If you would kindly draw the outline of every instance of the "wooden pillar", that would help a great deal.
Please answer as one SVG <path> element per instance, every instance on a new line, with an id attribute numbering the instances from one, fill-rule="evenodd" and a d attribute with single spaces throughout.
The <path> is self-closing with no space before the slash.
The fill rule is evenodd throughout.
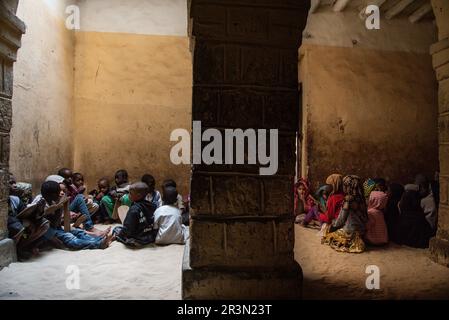
<path id="1" fill-rule="evenodd" d="M 296 137 L 299 122 L 300 98 L 298 87 L 298 52 L 311 1 L 289 0 L 193 0 L 190 4 L 190 23 L 193 57 L 193 121 L 201 121 L 202 131 L 213 127 L 219 130 L 230 129 L 279 129 L 279 168 L 277 174 L 270 176 L 259 175 L 259 165 L 193 165 L 191 184 L 191 238 L 185 252 L 183 268 L 183 299 L 299 298 L 302 279 L 301 269 L 294 259 L 293 191 L 296 157 Z"/>
<path id="2" fill-rule="evenodd" d="M 21 43 L 21 39 L 22 35 L 25 31 L 25 24 L 15 16 L 18 1 L 6 0 L 0 2 L 0 269 L 7 265 L 16 259 L 15 247 L 12 240 L 8 239 L 7 221 L 8 211 L 8 195 L 9 170 L 10 132 L 12 124 L 12 105 L 13 83 L 13 64 L 16 60 L 16 55 Z"/>

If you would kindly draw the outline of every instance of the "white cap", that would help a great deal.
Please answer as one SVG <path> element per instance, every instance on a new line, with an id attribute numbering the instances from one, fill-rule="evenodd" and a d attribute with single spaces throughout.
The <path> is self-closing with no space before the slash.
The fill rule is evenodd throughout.
<path id="1" fill-rule="evenodd" d="M 62 176 L 56 175 L 51 175 L 47 177 L 45 181 L 47 182 L 48 181 L 53 181 L 60 184 L 65 180 Z"/>

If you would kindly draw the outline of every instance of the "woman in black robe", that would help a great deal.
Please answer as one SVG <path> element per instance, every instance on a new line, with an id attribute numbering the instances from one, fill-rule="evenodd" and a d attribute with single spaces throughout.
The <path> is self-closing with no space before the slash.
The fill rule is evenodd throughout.
<path id="1" fill-rule="evenodd" d="M 389 184 L 387 193 L 388 195 L 388 201 L 385 210 L 384 218 L 387 225 L 388 234 L 390 241 L 397 242 L 397 238 L 399 219 L 399 214 L 400 216 L 398 205 L 404 192 L 404 187 L 400 184 L 394 183 Z"/>
<path id="2" fill-rule="evenodd" d="M 400 211 L 396 243 L 418 248 L 427 248 L 429 245 L 429 240 L 432 235 L 432 230 L 425 217 L 425 215 L 420 203 L 421 199 L 419 193 L 419 189 L 417 185 L 406 185 L 404 194 L 403 194 L 398 206 Z"/>

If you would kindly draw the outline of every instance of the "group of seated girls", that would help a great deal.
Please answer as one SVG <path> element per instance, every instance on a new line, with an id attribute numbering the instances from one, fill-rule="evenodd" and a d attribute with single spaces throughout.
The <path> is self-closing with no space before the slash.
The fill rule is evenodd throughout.
<path id="1" fill-rule="evenodd" d="M 310 186 L 307 180 L 301 178 L 295 185 L 295 222 L 307 226 L 315 224 L 321 227 L 322 243 L 330 246 L 335 250 L 343 252 L 359 253 L 365 251 L 366 243 L 375 246 L 385 245 L 390 241 L 403 245 L 419 248 L 427 248 L 431 237 L 435 236 L 437 224 L 437 206 L 439 194 L 438 180 L 431 181 L 422 174 L 417 175 L 414 183 L 403 186 L 397 183 L 387 183 L 383 178 L 371 179 L 366 179 L 363 183 L 359 177 L 354 175 L 343 176 L 339 174 L 332 174 L 327 179 L 325 184 L 319 188 L 313 197 L 310 191 Z"/>
<path id="2" fill-rule="evenodd" d="M 41 193 L 32 200 L 30 184 L 18 183 L 11 176 L 10 187 L 8 225 L 9 236 L 16 242 L 19 258 L 26 258 L 38 253 L 43 247 L 52 247 L 77 250 L 86 249 L 106 249 L 115 239 L 130 247 L 139 247 L 152 243 L 161 245 L 176 244 L 184 244 L 188 237 L 188 206 L 176 189 L 176 181 L 166 180 L 162 185 L 161 193 L 155 189 L 155 179 L 149 174 L 145 174 L 139 182 L 129 183 L 127 170 L 118 170 L 115 175 L 115 185 L 111 186 L 108 178 L 101 178 L 97 184 L 98 188 L 86 194 L 83 175 L 64 167 L 55 175 L 49 175 L 41 186 Z M 104 230 L 96 229 L 95 223 L 109 224 L 114 223 L 122 224 L 111 230 L 110 226 Z"/>

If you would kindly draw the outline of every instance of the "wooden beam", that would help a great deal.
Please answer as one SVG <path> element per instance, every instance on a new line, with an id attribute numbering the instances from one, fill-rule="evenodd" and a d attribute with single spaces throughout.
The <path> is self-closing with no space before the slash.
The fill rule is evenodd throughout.
<path id="1" fill-rule="evenodd" d="M 348 4 L 351 0 L 337 0 L 333 7 L 333 11 L 335 12 L 339 12 L 343 11 Z"/>
<path id="2" fill-rule="evenodd" d="M 395 5 L 391 8 L 385 13 L 385 18 L 390 20 L 391 19 L 401 13 L 404 9 L 415 1 L 416 0 L 401 0 Z"/>
<path id="3" fill-rule="evenodd" d="M 379 8 L 388 0 L 370 0 L 372 1 L 367 1 L 368 3 L 367 5 L 363 7 L 359 14 L 360 19 L 365 20 L 367 17 L 366 13 L 366 9 L 368 5 L 375 5 L 379 7 Z"/>
<path id="4" fill-rule="evenodd" d="M 418 9 L 411 15 L 409 16 L 409 20 L 411 23 L 415 23 L 419 21 L 427 14 L 433 10 L 431 4 L 428 2 L 422 6 Z"/>
<path id="5" fill-rule="evenodd" d="M 311 13 L 315 13 L 318 9 L 320 7 L 321 1 L 322 0 L 311 0 L 311 7 L 310 11 Z"/>

